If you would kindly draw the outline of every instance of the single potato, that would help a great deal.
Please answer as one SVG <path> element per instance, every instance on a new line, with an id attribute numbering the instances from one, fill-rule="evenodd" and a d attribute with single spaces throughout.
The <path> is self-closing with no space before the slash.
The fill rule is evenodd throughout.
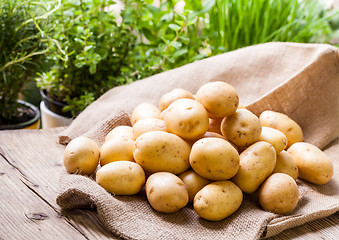
<path id="1" fill-rule="evenodd" d="M 224 119 L 222 118 L 216 118 L 214 119 L 210 118 L 209 121 L 209 126 L 208 131 L 210 132 L 214 132 L 220 134 L 222 134 L 220 129 L 222 120 Z"/>
<path id="2" fill-rule="evenodd" d="M 240 206 L 242 202 L 243 198 L 243 194 L 241 190 L 237 185 L 230 181 L 219 181 L 208 184 L 204 187 L 195 195 L 194 200 L 194 209 L 200 217 L 210 221 L 218 221 L 223 219 L 229 216 L 235 212 Z"/>
<path id="3" fill-rule="evenodd" d="M 133 153 L 135 161 L 142 166 L 144 170 L 148 173 L 163 172 L 169 172 L 175 174 L 179 174 L 185 171 L 190 167 L 189 162 L 189 156 L 191 148 L 189 144 L 179 137 L 173 134 L 161 131 L 150 131 L 152 132 L 147 132 L 141 135 L 136 139 Z"/>
<path id="4" fill-rule="evenodd" d="M 166 213 L 172 213 L 177 211 L 187 205 L 189 198 L 188 192 L 186 187 L 183 181 L 177 176 L 171 173 L 167 172 L 159 172 L 153 174 L 147 179 L 145 187 L 147 199 L 150 204 L 156 211 Z"/>
<path id="5" fill-rule="evenodd" d="M 195 99 L 192 93 L 184 89 L 180 88 L 176 88 L 167 93 L 162 96 L 159 102 L 159 106 L 160 110 L 161 111 L 165 110 L 171 103 L 179 99 L 186 98 L 195 100 L 193 99 Z"/>
<path id="6" fill-rule="evenodd" d="M 131 124 L 133 125 L 138 121 L 142 119 L 149 118 L 159 118 L 160 116 L 160 112 L 159 108 L 152 104 L 148 103 L 141 103 L 135 107 L 132 113 L 131 120 Z"/>
<path id="7" fill-rule="evenodd" d="M 240 154 L 240 166 L 239 170 L 232 180 L 242 191 L 250 194 L 256 191 L 259 187 L 271 174 L 275 166 L 276 162 L 276 154 L 275 150 L 272 145 L 267 142 L 263 141 L 259 141 L 250 146 Z"/>
<path id="8" fill-rule="evenodd" d="M 182 173 L 178 176 L 184 183 L 188 191 L 189 197 L 189 202 L 192 203 L 197 192 L 199 191 L 205 186 L 210 183 L 212 181 L 205 178 L 204 178 L 199 175 L 194 171 L 190 169 Z"/>
<path id="9" fill-rule="evenodd" d="M 105 139 L 105 143 L 106 142 L 114 137 L 125 137 L 129 138 L 133 140 L 133 128 L 130 126 L 118 126 L 114 128 L 106 135 Z"/>
<path id="10" fill-rule="evenodd" d="M 145 175 L 144 171 L 140 165 L 134 162 L 126 161 L 119 161 L 113 162 L 107 164 L 98 170 L 96 174 L 96 182 L 106 190 L 110 193 L 117 195 L 132 195 L 136 194 L 141 191 L 145 183 Z"/>
<path id="11" fill-rule="evenodd" d="M 98 165 L 100 153 L 99 148 L 95 141 L 89 138 L 85 137 L 77 137 L 69 142 L 64 151 L 63 161 L 66 169 L 69 173 L 77 173 L 87 175 L 91 175 L 96 169 Z"/>
<path id="12" fill-rule="evenodd" d="M 258 141 L 260 137 L 262 129 L 261 123 L 257 116 L 248 110 L 244 109 L 238 109 L 234 114 L 226 118 L 224 118 L 221 124 L 221 129 L 222 135 L 232 142 L 237 146 L 241 147 L 245 147 L 250 145 Z"/>
<path id="13" fill-rule="evenodd" d="M 270 143 L 275 149 L 277 153 L 278 153 L 285 149 L 287 145 L 287 139 L 285 135 L 280 131 L 276 129 L 268 127 L 262 127 L 262 131 L 260 137 L 259 136 L 259 141 L 266 141 Z"/>
<path id="14" fill-rule="evenodd" d="M 205 84 L 200 87 L 196 95 L 196 101 L 200 102 L 204 106 L 208 113 L 210 118 L 222 118 L 230 116 L 237 110 L 239 103 L 239 98 L 237 93 L 235 89 L 229 84 L 225 82 L 219 81 L 211 82 Z"/>
<path id="15" fill-rule="evenodd" d="M 276 163 L 273 173 L 284 173 L 290 176 L 295 180 L 297 179 L 299 174 L 298 167 L 297 167 L 295 159 L 286 151 L 284 150 L 278 153 L 277 154 Z"/>
<path id="16" fill-rule="evenodd" d="M 324 184 L 328 183 L 331 179 L 333 175 L 333 165 L 330 159 L 326 155 L 325 153 L 315 146 L 309 143 L 303 142 L 297 142 L 292 145 L 287 151 L 288 153 L 292 155 L 296 162 L 296 164 L 299 170 L 299 178 L 300 178 L 314 184 Z"/>
<path id="17" fill-rule="evenodd" d="M 180 99 L 173 102 L 166 110 L 164 116 L 164 120 L 167 128 L 169 132 L 173 133 L 186 140 L 195 140 L 201 138 L 207 131 L 209 127 L 209 120 L 208 115 L 205 109 L 201 104 L 194 100 L 190 99 Z"/>
<path id="18" fill-rule="evenodd" d="M 303 133 L 301 127 L 293 120 L 288 116 L 285 114 L 273 111 L 267 111 L 269 110 L 262 112 L 259 118 L 263 127 L 270 127 L 278 130 L 282 132 L 286 137 L 288 142 L 287 143 L 287 148 L 289 148 L 293 143 L 298 142 L 302 142 L 303 140 Z"/>
<path id="19" fill-rule="evenodd" d="M 190 164 L 194 171 L 204 178 L 216 181 L 222 180 L 226 180 L 232 178 L 237 172 L 239 168 L 239 155 L 236 149 L 227 141 L 223 139 L 219 138 L 203 138 L 194 143 L 192 147 L 189 159 Z"/>
<path id="20" fill-rule="evenodd" d="M 295 209 L 298 203 L 299 197 L 299 192 L 298 187 L 294 179 L 290 176 L 286 174 L 282 173 L 274 173 L 264 182 L 260 188 L 259 193 L 259 201 L 262 208 L 268 211 L 278 214 L 285 214 L 290 212 Z"/>
<path id="21" fill-rule="evenodd" d="M 142 119 L 137 122 L 133 125 L 133 140 L 137 139 L 140 135 L 146 132 L 153 131 L 162 131 L 166 132 L 167 130 L 166 126 L 164 121 L 156 118 L 145 118 L 147 119 Z"/>
<path id="22" fill-rule="evenodd" d="M 134 161 L 133 154 L 134 142 L 132 139 L 125 137 L 116 138 L 118 137 L 111 139 L 103 144 L 100 149 L 100 165 L 103 166 L 111 162 L 126 160 L 127 161 Z"/>

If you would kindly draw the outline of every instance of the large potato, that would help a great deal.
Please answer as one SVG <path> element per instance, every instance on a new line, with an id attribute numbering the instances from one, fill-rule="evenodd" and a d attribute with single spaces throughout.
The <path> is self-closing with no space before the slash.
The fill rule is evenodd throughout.
<path id="1" fill-rule="evenodd" d="M 287 144 L 287 148 L 289 148 L 293 143 L 298 142 L 302 142 L 303 140 L 303 133 L 301 127 L 293 120 L 288 116 L 285 114 L 273 111 L 266 111 L 262 112 L 259 118 L 261 122 L 262 126 L 274 128 L 282 132 L 287 138 L 288 143 Z"/>
<path id="2" fill-rule="evenodd" d="M 240 206 L 242 202 L 243 198 L 243 194 L 239 187 L 230 181 L 219 181 L 208 184 L 204 187 L 195 195 L 194 200 L 194 208 L 198 215 L 202 218 L 212 221 L 218 221 L 223 219 L 229 216 L 235 212 Z"/>
<path id="3" fill-rule="evenodd" d="M 134 161 L 133 154 L 134 142 L 132 139 L 125 137 L 115 137 L 106 142 L 101 146 L 100 151 L 100 165 L 103 166 L 111 162 L 118 161 L 126 160 L 127 161 Z"/>
<path id="4" fill-rule="evenodd" d="M 106 135 L 105 139 L 105 143 L 106 142 L 114 137 L 125 137 L 129 138 L 133 140 L 133 128 L 130 126 L 118 126 L 114 128 Z"/>
<path id="5" fill-rule="evenodd" d="M 234 114 L 226 118 L 224 118 L 221 124 L 221 131 L 223 135 L 237 146 L 241 147 L 245 147 L 250 145 L 258 141 L 261 134 L 262 127 L 259 118 L 252 113 L 248 110 L 244 109 L 238 109 Z"/>
<path id="6" fill-rule="evenodd" d="M 190 155 L 189 160 L 190 164 L 194 171 L 198 173 L 201 176 L 208 179 L 216 181 L 221 180 L 225 180 L 229 179 L 234 176 L 237 172 L 239 168 L 239 155 L 236 149 L 227 141 L 223 139 L 219 138 L 215 138 L 204 138 L 199 140 L 193 144 Z"/>
<path id="7" fill-rule="evenodd" d="M 297 206 L 299 198 L 299 192 L 298 187 L 294 179 L 290 176 L 286 174 L 282 173 L 274 173 L 264 182 L 260 188 L 259 193 L 259 200 L 260 204 L 265 210 L 270 211 L 277 214 L 285 214 L 291 212 Z"/>
<path id="8" fill-rule="evenodd" d="M 229 84 L 225 82 L 217 81 L 208 83 L 207 83 L 200 87 L 196 95 L 196 101 L 200 102 L 204 106 L 208 113 L 210 118 L 220 118 L 227 117 L 233 114 L 237 109 L 239 104 L 239 100 L 238 95 L 235 89 Z"/>
<path id="9" fill-rule="evenodd" d="M 292 155 L 296 162 L 296 164 L 299 170 L 299 178 L 315 184 L 325 184 L 330 181 L 333 175 L 333 165 L 330 159 L 326 155 L 325 153 L 315 146 L 309 143 L 303 142 L 297 142 L 292 145 L 287 151 L 288 153 Z"/>
<path id="10" fill-rule="evenodd" d="M 205 109 L 201 104 L 194 100 L 190 99 L 180 99 L 173 102 L 166 110 L 164 116 L 164 120 L 166 124 L 168 131 L 177 135 L 181 137 L 186 140 L 194 140 L 198 139 L 204 135 L 207 131 L 209 127 L 209 120 L 208 115 Z"/>
<path id="11" fill-rule="evenodd" d="M 147 132 L 141 135 L 136 139 L 133 153 L 135 161 L 142 166 L 147 173 L 163 172 L 170 172 L 175 174 L 179 174 L 185 171 L 190 167 L 189 163 L 190 145 L 179 137 L 173 134 L 161 131 L 150 131 L 152 132 Z"/>
<path id="12" fill-rule="evenodd" d="M 88 175 L 92 174 L 96 169 L 98 165 L 99 161 L 100 151 L 99 153 L 99 148 L 95 141 L 89 138 L 85 137 L 77 137 L 71 141 L 66 147 L 64 151 L 63 161 L 65 167 L 68 172 L 72 173 L 76 173 Z"/>
<path id="13" fill-rule="evenodd" d="M 297 179 L 299 174 L 298 167 L 297 167 L 295 159 L 286 151 L 284 150 L 278 153 L 277 154 L 276 163 L 273 173 L 283 173 L 287 174 L 293 178 L 295 180 Z"/>
<path id="14" fill-rule="evenodd" d="M 240 154 L 240 167 L 237 173 L 232 179 L 241 189 L 244 192 L 248 193 L 252 193 L 256 191 L 260 185 L 264 182 L 267 177 L 271 175 L 276 163 L 276 154 L 275 150 L 272 145 L 267 142 L 263 141 L 259 141 L 250 146 Z"/>
<path id="15" fill-rule="evenodd" d="M 167 172 L 159 172 L 153 174 L 147 179 L 145 188 L 148 201 L 153 208 L 157 211 L 165 213 L 172 213 L 182 208 L 187 205 L 189 198 L 188 192 L 186 187 L 183 181 L 177 176 L 171 173 Z"/>
<path id="16" fill-rule="evenodd" d="M 260 136 L 259 141 L 266 141 L 270 143 L 275 149 L 277 153 L 278 153 L 285 149 L 287 145 L 287 139 L 285 135 L 280 131 L 276 129 L 268 127 L 262 127 L 262 131 Z"/>
<path id="17" fill-rule="evenodd" d="M 135 107 L 132 113 L 131 120 L 131 124 L 133 125 L 138 121 L 142 119 L 149 118 L 159 118 L 160 116 L 160 112 L 159 108 L 152 104 L 148 103 L 141 103 Z"/>
<path id="18" fill-rule="evenodd" d="M 134 162 L 126 161 L 118 161 L 116 162 L 112 162 L 107 164 L 98 170 L 96 174 L 96 182 L 105 189 L 109 192 L 116 195 L 133 195 L 140 192 L 145 183 L 145 175 L 144 171 L 141 166 Z"/>
<path id="19" fill-rule="evenodd" d="M 185 98 L 194 99 L 195 99 L 192 93 L 184 89 L 180 88 L 176 88 L 167 93 L 162 96 L 159 102 L 159 106 L 160 110 L 161 111 L 165 110 L 171 103 L 179 99 Z"/>
<path id="20" fill-rule="evenodd" d="M 146 132 L 153 131 L 167 131 L 167 129 L 164 121 L 156 118 L 145 118 L 147 119 L 142 119 L 137 122 L 133 125 L 133 137 L 134 141 L 136 139 L 142 134 Z"/>
<path id="21" fill-rule="evenodd" d="M 194 171 L 190 169 L 182 173 L 178 176 L 184 183 L 187 189 L 189 196 L 189 202 L 192 203 L 197 192 L 199 191 L 205 186 L 210 183 L 212 181 L 205 178 L 204 178 L 199 175 Z"/>

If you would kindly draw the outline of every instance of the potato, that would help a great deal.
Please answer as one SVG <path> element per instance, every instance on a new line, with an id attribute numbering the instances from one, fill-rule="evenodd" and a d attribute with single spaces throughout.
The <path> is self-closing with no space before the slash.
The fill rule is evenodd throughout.
<path id="1" fill-rule="evenodd" d="M 147 199 L 150 204 L 156 211 L 166 213 L 172 213 L 182 208 L 187 205 L 189 198 L 188 192 L 186 187 L 183 181 L 177 176 L 171 173 L 167 172 L 160 172 L 152 174 L 147 180 L 145 188 L 146 192 Z"/>
<path id="2" fill-rule="evenodd" d="M 301 127 L 293 120 L 288 116 L 282 113 L 271 111 L 266 111 L 262 112 L 259 118 L 263 127 L 270 127 L 278 130 L 282 132 L 287 138 L 288 143 L 287 144 L 287 148 L 289 148 L 293 143 L 298 142 L 302 142 L 303 140 L 303 133 Z"/>
<path id="3" fill-rule="evenodd" d="M 199 103 L 194 100 L 190 99 L 180 99 L 173 102 L 166 110 L 164 116 L 164 120 L 167 128 L 169 132 L 173 133 L 186 140 L 195 140 L 201 138 L 207 131 L 209 127 L 209 119 L 206 111 L 204 107 Z"/>
<path id="4" fill-rule="evenodd" d="M 160 116 L 160 110 L 155 105 L 148 103 L 141 103 L 135 107 L 132 113 L 131 120 L 131 124 L 133 125 L 138 121 L 142 119 L 149 118 L 159 118 Z"/>
<path id="5" fill-rule="evenodd" d="M 96 174 L 96 182 L 106 190 L 110 193 L 117 195 L 132 195 L 136 194 L 141 191 L 145 183 L 145 175 L 144 171 L 140 165 L 134 162 L 126 161 L 119 161 L 113 162 L 107 164 L 98 170 Z"/>
<path id="6" fill-rule="evenodd" d="M 100 165 L 103 166 L 111 162 L 120 161 L 124 160 L 127 161 L 134 161 L 133 154 L 134 142 L 132 139 L 125 137 L 121 137 L 119 138 L 115 137 L 106 142 L 101 146 L 100 151 Z"/>
<path id="7" fill-rule="evenodd" d="M 153 131 L 162 131 L 166 132 L 167 130 L 166 126 L 164 121 L 156 118 L 145 118 L 147 119 L 142 119 L 137 122 L 133 125 L 133 137 L 134 141 L 136 139 L 142 134 L 146 132 Z"/>
<path id="8" fill-rule="evenodd" d="M 276 163 L 273 173 L 284 173 L 290 176 L 295 180 L 298 178 L 298 169 L 296 163 L 294 159 L 287 151 L 284 150 L 278 153 L 277 154 Z"/>
<path id="9" fill-rule="evenodd" d="M 325 153 L 315 146 L 309 143 L 303 142 L 297 142 L 292 145 L 287 151 L 288 153 L 292 155 L 296 162 L 296 164 L 299 170 L 299 178 L 300 178 L 314 184 L 325 184 L 330 181 L 333 175 L 333 165 L 330 159 L 326 155 Z"/>
<path id="10" fill-rule="evenodd" d="M 210 132 L 214 132 L 220 134 L 222 134 L 220 129 L 221 123 L 223 119 L 224 118 L 216 118 L 214 119 L 210 118 L 209 121 L 209 126 L 208 131 Z"/>
<path id="11" fill-rule="evenodd" d="M 234 114 L 226 118 L 224 118 L 221 124 L 221 131 L 223 135 L 237 146 L 241 147 L 245 147 L 250 145 L 258 141 L 260 137 L 262 127 L 258 117 L 248 110 L 244 109 L 238 109 Z"/>
<path id="12" fill-rule="evenodd" d="M 236 91 L 232 86 L 225 82 L 217 81 L 211 82 L 202 85 L 199 89 L 196 95 L 196 101 L 200 102 L 204 106 L 208 113 L 210 118 L 220 118 L 227 117 L 233 114 L 237 110 L 239 103 L 239 99 L 238 95 Z"/>
<path id="13" fill-rule="evenodd" d="M 133 153 L 135 161 L 142 166 L 147 173 L 164 172 L 169 172 L 175 174 L 179 174 L 185 171 L 190 167 L 189 163 L 190 145 L 179 137 L 173 134 L 161 131 L 150 131 L 152 132 L 147 132 L 141 135 L 136 139 Z"/>
<path id="14" fill-rule="evenodd" d="M 129 138 L 133 140 L 133 128 L 130 126 L 118 126 L 114 128 L 106 135 L 105 139 L 105 143 L 106 142 L 114 137 L 125 137 Z"/>
<path id="15" fill-rule="evenodd" d="M 276 154 L 275 150 L 272 145 L 267 142 L 263 141 L 259 141 L 250 146 L 240 154 L 240 166 L 239 170 L 236 175 L 232 179 L 232 181 L 239 186 L 242 191 L 247 193 L 251 193 L 255 192 L 268 176 L 270 176 L 275 166 L 276 162 Z"/>
<path id="16" fill-rule="evenodd" d="M 260 188 L 259 193 L 259 201 L 262 208 L 268 211 L 278 214 L 285 214 L 290 212 L 295 209 L 298 203 L 299 197 L 299 192 L 298 187 L 294 179 L 290 176 L 286 174 L 282 173 L 274 173 L 264 182 Z"/>
<path id="17" fill-rule="evenodd" d="M 225 180 L 229 179 L 234 176 L 237 172 L 239 168 L 239 155 L 236 149 L 227 141 L 220 138 L 204 138 L 199 140 L 193 144 L 189 158 L 190 165 L 196 173 L 205 178 L 216 181 L 221 180 Z"/>
<path id="18" fill-rule="evenodd" d="M 167 93 L 162 96 L 159 102 L 159 107 L 161 111 L 162 111 L 167 108 L 170 104 L 176 100 L 184 98 L 195 99 L 192 93 L 184 89 L 180 88 L 176 88 Z"/>
<path id="19" fill-rule="evenodd" d="M 262 131 L 260 137 L 259 136 L 259 141 L 266 141 L 270 143 L 275 149 L 277 153 L 278 153 L 285 149 L 287 145 L 287 139 L 285 135 L 280 131 L 276 129 L 268 127 L 262 127 Z"/>
<path id="20" fill-rule="evenodd" d="M 223 219 L 229 216 L 235 212 L 240 206 L 242 202 L 243 198 L 243 194 L 239 187 L 230 181 L 219 181 L 208 184 L 204 187 L 195 195 L 194 200 L 194 208 L 198 215 L 202 218 L 212 221 L 218 221 Z"/>
<path id="21" fill-rule="evenodd" d="M 64 151 L 63 161 L 66 169 L 69 173 L 77 173 L 81 174 L 90 175 L 95 171 L 97 167 L 99 162 L 99 158 L 100 154 L 98 145 L 92 139 L 85 137 L 77 137 L 70 141 L 66 147 Z"/>

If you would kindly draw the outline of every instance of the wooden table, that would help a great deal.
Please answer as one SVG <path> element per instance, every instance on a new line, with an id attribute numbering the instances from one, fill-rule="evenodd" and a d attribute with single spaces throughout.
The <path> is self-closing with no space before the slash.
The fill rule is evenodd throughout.
<path id="1" fill-rule="evenodd" d="M 62 162 L 63 146 L 57 143 L 57 136 L 64 128 L 56 128 L 44 130 L 34 130 L 0 131 L 0 240 L 7 239 L 118 239 L 114 235 L 104 228 L 100 222 L 96 211 L 87 209 L 67 211 L 62 211 L 56 203 L 56 197 L 58 193 L 59 177 L 63 167 Z M 339 211 L 330 217 L 317 220 L 295 228 L 287 230 L 270 239 L 274 240 L 281 239 L 339 239 Z"/>

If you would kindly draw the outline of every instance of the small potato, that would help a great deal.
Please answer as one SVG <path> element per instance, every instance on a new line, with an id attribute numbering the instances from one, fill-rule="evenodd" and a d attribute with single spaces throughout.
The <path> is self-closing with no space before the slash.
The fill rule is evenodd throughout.
<path id="1" fill-rule="evenodd" d="M 140 192 L 145 183 L 145 175 L 144 171 L 141 166 L 134 162 L 126 161 L 118 161 L 116 162 L 112 162 L 107 164 L 98 170 L 96 174 L 96 182 L 110 193 L 117 195 L 132 195 L 136 194 Z"/>
<path id="2" fill-rule="evenodd" d="M 240 154 L 240 166 L 239 170 L 232 180 L 242 191 L 250 194 L 251 193 L 255 192 L 268 176 L 270 176 L 275 166 L 276 162 L 276 154 L 275 150 L 272 145 L 267 142 L 259 141 L 250 146 Z"/>
<path id="3" fill-rule="evenodd" d="M 160 116 L 160 110 L 155 105 L 148 103 L 142 103 L 140 104 L 134 108 L 133 113 L 132 111 L 131 124 L 133 125 L 138 121 L 142 119 L 149 118 L 159 118 Z"/>
<path id="4" fill-rule="evenodd" d="M 184 89 L 180 88 L 176 88 L 167 93 L 162 96 L 159 102 L 159 106 L 160 110 L 161 111 L 165 110 L 171 103 L 179 99 L 186 98 L 195 100 L 193 99 L 195 99 L 192 93 Z"/>
<path id="5" fill-rule="evenodd" d="M 134 141 L 136 139 L 142 134 L 146 132 L 153 131 L 162 131 L 166 132 L 167 130 L 166 126 L 164 121 L 156 118 L 145 118 L 147 119 L 142 119 L 137 122 L 133 125 L 133 137 Z"/>
<path id="6" fill-rule="evenodd" d="M 167 108 L 164 116 L 164 120 L 167 128 L 169 132 L 173 133 L 186 140 L 194 140 L 198 139 L 204 135 L 207 131 L 209 127 L 209 119 L 207 113 L 205 109 L 201 104 L 194 100 L 190 99 L 180 99 L 175 101 Z"/>
<path id="7" fill-rule="evenodd" d="M 262 131 L 260 137 L 259 136 L 259 141 L 266 141 L 270 143 L 275 149 L 277 153 L 278 153 L 285 149 L 287 145 L 287 139 L 285 135 L 280 131 L 276 129 L 268 127 L 262 127 Z"/>
<path id="8" fill-rule="evenodd" d="M 111 162 L 120 161 L 124 160 L 127 161 L 134 161 L 133 154 L 134 141 L 132 139 L 125 137 L 121 137 L 119 138 L 113 138 L 103 144 L 100 149 L 100 165 L 103 166 Z"/>
<path id="9" fill-rule="evenodd" d="M 108 133 L 105 138 L 105 142 L 106 142 L 114 137 L 125 137 L 129 138 L 133 140 L 133 128 L 130 126 L 117 126 Z"/>
<path id="10" fill-rule="evenodd" d="M 220 129 L 221 123 L 223 119 L 224 118 L 216 118 L 214 119 L 210 118 L 209 121 L 209 127 L 208 131 L 210 132 L 214 132 L 220 134 L 222 134 Z"/>
<path id="11" fill-rule="evenodd" d="M 192 147 L 189 159 L 190 164 L 194 171 L 204 178 L 216 181 L 221 180 L 225 180 L 229 179 L 234 176 L 237 172 L 239 168 L 239 155 L 236 149 L 227 141 L 220 138 L 203 138 L 194 143 Z"/>
<path id="12" fill-rule="evenodd" d="M 196 101 L 200 102 L 204 106 L 208 113 L 210 118 L 222 118 L 227 117 L 233 114 L 237 110 L 239 103 L 239 98 L 237 93 L 235 89 L 229 84 L 225 82 L 219 81 L 207 83 L 200 87 L 196 95 Z"/>
<path id="13" fill-rule="evenodd" d="M 92 139 L 85 137 L 77 137 L 69 142 L 64 151 L 63 161 L 66 169 L 69 173 L 77 173 L 87 175 L 91 175 L 95 171 L 97 167 L 99 162 L 99 158 L 100 154 L 98 145 Z"/>
<path id="14" fill-rule="evenodd" d="M 170 172 L 174 174 L 179 174 L 185 171 L 190 167 L 189 162 L 189 156 L 191 148 L 189 144 L 179 137 L 173 134 L 161 131 L 150 131 L 152 132 L 147 132 L 141 135 L 136 139 L 133 153 L 135 161 L 141 165 L 147 173 L 164 172 Z"/>
<path id="15" fill-rule="evenodd" d="M 195 195 L 194 200 L 194 208 L 198 215 L 202 218 L 212 221 L 218 221 L 223 219 L 229 216 L 235 212 L 240 206 L 242 202 L 243 198 L 243 194 L 240 188 L 231 181 L 219 181 L 208 184 L 204 187 Z"/>
<path id="16" fill-rule="evenodd" d="M 167 172 L 159 172 L 153 174 L 147 179 L 145 188 L 148 201 L 150 204 L 156 211 L 166 213 L 172 213 L 177 211 L 187 205 L 189 198 L 188 192 L 186 187 L 183 181 L 177 176 L 171 173 Z"/>
<path id="17" fill-rule="evenodd" d="M 259 193 L 259 199 L 260 205 L 266 210 L 278 214 L 285 214 L 290 212 L 295 209 L 298 203 L 299 197 L 299 192 L 298 187 L 294 179 L 290 176 L 286 174 L 282 173 L 274 173 L 264 182 L 260 188 Z"/>
<path id="18" fill-rule="evenodd" d="M 287 138 L 288 143 L 287 144 L 287 148 L 289 148 L 293 143 L 298 142 L 302 142 L 303 140 L 303 133 L 301 127 L 293 120 L 288 116 L 282 113 L 271 111 L 266 111 L 262 112 L 259 118 L 263 127 L 270 127 L 278 130 L 282 132 Z"/>
<path id="19" fill-rule="evenodd" d="M 178 177 L 183 181 L 188 191 L 189 197 L 189 202 L 192 203 L 197 192 L 199 191 L 205 186 L 210 183 L 212 181 L 205 178 L 204 178 L 197 174 L 195 171 L 191 170 L 187 170 L 179 175 Z"/>
<path id="20" fill-rule="evenodd" d="M 296 162 L 296 164 L 299 170 L 299 178 L 300 178 L 314 184 L 325 184 L 330 181 L 333 175 L 333 165 L 330 159 L 326 155 L 325 153 L 315 146 L 309 143 L 301 142 L 297 142 L 292 145 L 287 151 L 288 153 L 292 155 Z"/>
<path id="21" fill-rule="evenodd" d="M 277 154 L 276 163 L 273 173 L 284 173 L 290 176 L 295 180 L 298 178 L 298 169 L 296 163 L 296 162 L 294 159 L 287 151 L 284 150 L 278 153 Z"/>
<path id="22" fill-rule="evenodd" d="M 250 145 L 258 141 L 260 137 L 262 128 L 261 124 L 257 116 L 248 110 L 244 109 L 238 109 L 234 114 L 226 118 L 224 118 L 221 124 L 221 131 L 223 135 L 237 146 L 241 147 L 245 147 Z"/>

